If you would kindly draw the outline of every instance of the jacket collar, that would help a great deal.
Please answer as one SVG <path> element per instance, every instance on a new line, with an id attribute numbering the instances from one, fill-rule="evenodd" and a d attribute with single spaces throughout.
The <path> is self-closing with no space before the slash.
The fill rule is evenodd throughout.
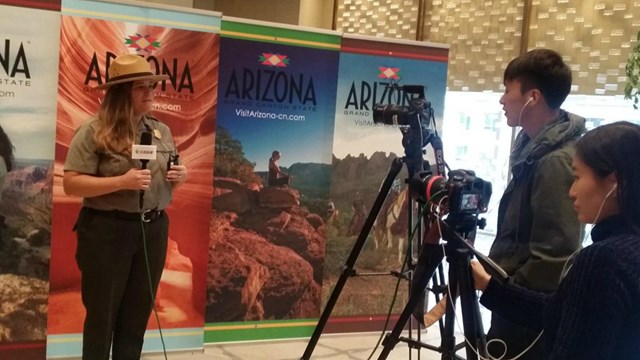
<path id="1" fill-rule="evenodd" d="M 559 147 L 567 142 L 575 140 L 586 131 L 585 123 L 585 119 L 576 115 L 560 110 L 559 116 L 551 121 L 532 139 L 522 129 L 519 133 L 515 141 L 514 148 L 511 154 L 512 171 L 514 178 L 519 176 L 524 172 L 525 167 L 529 166 L 554 149 Z"/>

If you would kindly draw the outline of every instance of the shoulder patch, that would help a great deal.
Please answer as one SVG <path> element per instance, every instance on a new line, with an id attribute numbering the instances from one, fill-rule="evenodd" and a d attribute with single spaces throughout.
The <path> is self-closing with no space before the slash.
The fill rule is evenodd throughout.
<path id="1" fill-rule="evenodd" d="M 158 119 L 150 115 L 145 115 L 146 119 L 151 121 L 160 122 Z"/>

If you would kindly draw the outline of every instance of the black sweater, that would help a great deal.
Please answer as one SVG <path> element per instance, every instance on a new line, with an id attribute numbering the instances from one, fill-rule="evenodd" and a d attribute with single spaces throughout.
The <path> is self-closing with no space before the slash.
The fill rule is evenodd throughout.
<path id="1" fill-rule="evenodd" d="M 510 283 L 503 284 L 492 278 L 481 298 L 481 302 L 485 307 L 518 324 L 537 331 L 544 329 L 545 360 L 563 360 L 608 359 L 623 360 L 640 359 L 640 236 L 624 223 L 622 217 L 614 216 L 602 221 L 595 226 L 591 233 L 593 244 L 580 251 L 567 275 L 562 281 L 557 291 L 551 295 L 531 291 Z"/>

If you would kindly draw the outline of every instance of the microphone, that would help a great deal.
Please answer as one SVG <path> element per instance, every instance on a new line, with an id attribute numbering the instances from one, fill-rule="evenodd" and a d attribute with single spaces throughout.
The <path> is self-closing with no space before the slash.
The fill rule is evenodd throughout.
<path id="1" fill-rule="evenodd" d="M 150 132 L 146 131 L 141 133 L 140 145 L 147 146 L 148 146 L 152 144 L 152 135 Z M 140 158 L 142 165 L 141 169 L 146 169 L 147 165 L 147 164 L 150 159 L 144 158 Z"/>
<path id="2" fill-rule="evenodd" d="M 152 134 L 148 131 L 144 131 L 141 135 L 140 144 L 138 145 L 134 144 L 132 148 L 132 159 L 139 159 L 141 163 L 141 169 L 146 169 L 149 160 L 156 159 L 157 154 L 156 151 L 157 150 L 155 145 L 151 145 L 152 143 Z M 145 190 L 140 190 L 139 202 L 141 211 L 143 208 L 144 196 Z"/>

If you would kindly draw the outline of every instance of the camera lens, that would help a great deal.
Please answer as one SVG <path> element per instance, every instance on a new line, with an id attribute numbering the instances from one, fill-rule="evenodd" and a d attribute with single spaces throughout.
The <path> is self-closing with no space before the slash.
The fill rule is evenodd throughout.
<path id="1" fill-rule="evenodd" d="M 381 123 L 389 125 L 408 125 L 407 119 L 407 115 L 409 111 L 408 107 L 400 105 L 388 104 L 375 104 L 373 108 L 373 117 L 374 123 Z"/>
<path id="2" fill-rule="evenodd" d="M 417 174 L 409 183 L 409 187 L 410 197 L 421 203 L 425 203 L 429 202 L 438 204 L 437 203 L 441 200 L 443 196 L 447 194 L 446 187 L 447 183 L 447 179 L 438 175 L 431 175 Z"/>

